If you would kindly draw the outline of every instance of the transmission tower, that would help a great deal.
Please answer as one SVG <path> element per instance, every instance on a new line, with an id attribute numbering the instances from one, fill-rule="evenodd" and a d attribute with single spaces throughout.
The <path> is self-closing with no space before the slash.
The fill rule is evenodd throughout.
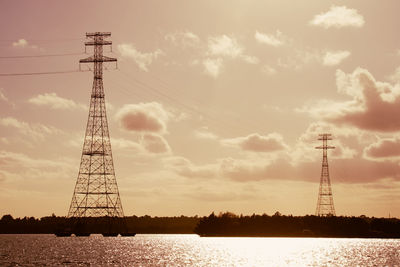
<path id="1" fill-rule="evenodd" d="M 105 39 L 112 35 L 108 32 L 86 33 L 86 38 L 89 39 L 85 44 L 85 51 L 87 46 L 93 46 L 94 50 L 93 56 L 80 60 L 79 63 L 94 63 L 93 71 L 94 75 L 93 85 L 90 102 L 90 106 L 79 171 L 68 215 L 68 217 L 78 218 L 85 217 L 99 217 L 103 216 L 114 217 L 124 217 L 123 211 L 115 175 L 107 119 L 106 112 L 105 97 L 103 85 L 103 62 L 116 62 L 118 59 L 103 56 L 103 46 L 112 44 L 112 42 Z"/>
<path id="2" fill-rule="evenodd" d="M 323 151 L 322 169 L 321 173 L 319 191 L 317 206 L 316 211 L 316 216 L 336 216 L 334 207 L 333 198 L 330 180 L 327 153 L 327 149 L 334 149 L 334 146 L 328 146 L 328 140 L 332 140 L 332 135 L 326 133 L 320 134 L 318 140 L 322 140 L 322 145 L 315 148 L 324 150 Z"/>

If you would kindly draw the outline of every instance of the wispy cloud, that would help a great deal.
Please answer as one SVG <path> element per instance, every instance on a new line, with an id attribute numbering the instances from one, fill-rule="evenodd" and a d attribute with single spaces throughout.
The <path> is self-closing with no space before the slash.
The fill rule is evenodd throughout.
<path id="1" fill-rule="evenodd" d="M 323 57 L 323 65 L 328 66 L 333 66 L 338 65 L 344 60 L 350 56 L 352 54 L 348 51 L 342 51 L 327 51 Z"/>
<path id="2" fill-rule="evenodd" d="M 225 139 L 221 140 L 221 144 L 225 145 L 230 146 L 238 147 L 246 151 L 259 152 L 273 152 L 286 149 L 287 145 L 284 142 L 282 136 L 276 133 L 272 133 L 267 135 L 261 135 L 257 133 L 249 135 L 245 137 L 240 137 L 229 139 Z"/>
<path id="3" fill-rule="evenodd" d="M 46 106 L 52 108 L 50 109 L 69 110 L 78 109 L 82 109 L 86 110 L 87 106 L 83 104 L 76 103 L 75 101 L 58 96 L 56 93 L 43 93 L 45 94 L 40 94 L 36 96 L 29 99 L 28 102 L 35 105 L 40 106 Z"/>
<path id="4" fill-rule="evenodd" d="M 14 108 L 16 107 L 15 103 L 14 103 L 11 101 L 9 99 L 5 94 L 2 88 L 0 88 L 0 101 L 7 103 L 13 107 Z"/>
<path id="5" fill-rule="evenodd" d="M 388 78 L 392 81 L 396 83 L 399 83 L 400 85 L 400 67 L 397 67 L 394 72 L 394 73 L 389 76 Z"/>
<path id="6" fill-rule="evenodd" d="M 194 47 L 198 45 L 200 41 L 200 38 L 195 34 L 189 31 L 185 31 L 181 32 L 178 32 L 166 34 L 164 38 L 168 41 L 177 46 L 186 47 Z"/>
<path id="7" fill-rule="evenodd" d="M 210 131 L 208 128 L 209 127 L 202 127 L 194 131 L 194 134 L 196 138 L 203 139 L 215 140 L 218 139 L 218 136 Z"/>
<path id="8" fill-rule="evenodd" d="M 122 57 L 125 57 L 130 58 L 134 60 L 138 66 L 138 67 L 144 71 L 148 71 L 149 69 L 148 70 L 149 65 L 161 55 L 163 54 L 163 50 L 157 49 L 152 52 L 141 52 L 135 48 L 132 44 L 120 44 L 119 46 L 118 44 L 118 49 Z"/>
<path id="9" fill-rule="evenodd" d="M 35 45 L 33 45 L 29 44 L 27 40 L 25 39 L 20 39 L 12 43 L 12 46 L 16 48 L 32 48 L 34 49 L 39 48 Z"/>
<path id="10" fill-rule="evenodd" d="M 293 54 L 284 58 L 278 58 L 277 65 L 282 68 L 288 69 L 301 70 L 305 65 L 313 63 L 320 63 L 321 61 L 321 52 L 317 50 L 305 49 L 295 49 Z"/>
<path id="11" fill-rule="evenodd" d="M 335 28 L 350 27 L 354 27 L 359 28 L 363 26 L 365 22 L 363 16 L 359 14 L 357 10 L 348 8 L 345 6 L 332 6 L 329 11 L 320 14 L 315 16 L 310 22 L 311 25 L 320 26 L 326 29 L 333 27 Z"/>
<path id="12" fill-rule="evenodd" d="M 222 58 L 207 58 L 205 59 L 204 59 L 202 63 L 203 63 L 205 73 L 215 78 L 218 77 L 221 72 L 223 66 L 223 62 Z"/>
<path id="13" fill-rule="evenodd" d="M 12 43 L 13 46 L 16 47 L 24 47 L 28 46 L 28 42 L 24 39 L 20 39 L 17 41 Z"/>
<path id="14" fill-rule="evenodd" d="M 287 39 L 278 29 L 275 34 L 268 34 L 257 31 L 256 32 L 254 36 L 256 40 L 260 43 L 265 44 L 276 47 L 281 46 L 285 44 Z"/>
<path id="15" fill-rule="evenodd" d="M 142 137 L 141 141 L 141 145 L 149 152 L 157 154 L 161 154 L 168 153 L 172 150 L 171 149 L 168 143 L 164 138 L 163 136 L 155 134 L 144 134 Z"/>
<path id="16" fill-rule="evenodd" d="M 207 51 L 205 57 L 202 62 L 204 67 L 204 72 L 212 77 L 217 78 L 223 69 L 224 63 L 226 59 L 239 59 L 249 64 L 258 64 L 260 60 L 256 57 L 247 55 L 244 52 L 244 47 L 238 43 L 237 39 L 234 37 L 226 35 L 222 35 L 220 36 L 209 37 L 208 40 Z"/>
<path id="17" fill-rule="evenodd" d="M 243 51 L 243 46 L 239 45 L 236 39 L 237 38 L 233 38 L 226 35 L 221 35 L 223 36 L 211 37 L 209 38 L 208 43 L 208 51 L 210 55 L 217 56 L 227 56 L 233 58 L 235 58 L 241 55 Z"/>
<path id="18" fill-rule="evenodd" d="M 30 137 L 35 140 L 39 140 L 43 141 L 45 137 L 45 135 L 56 134 L 62 133 L 60 132 L 62 131 L 52 126 L 48 126 L 41 124 L 37 123 L 35 124 L 31 124 L 24 121 L 21 121 L 13 117 L 3 117 L 5 118 L 0 118 L 0 125 L 6 127 L 10 127 L 15 129 L 22 134 L 26 136 Z"/>
<path id="19" fill-rule="evenodd" d="M 268 65 L 264 65 L 261 69 L 261 73 L 262 72 L 268 75 L 273 75 L 277 73 L 277 70 L 274 68 Z"/>
<path id="20" fill-rule="evenodd" d="M 174 171 L 180 175 L 189 178 L 203 178 L 208 179 L 217 177 L 218 173 L 218 164 L 210 164 L 199 166 L 195 165 L 189 160 L 183 157 L 178 157 L 174 156 L 174 157 L 165 158 L 163 161 L 165 167 Z"/>
<path id="21" fill-rule="evenodd" d="M 5 102 L 9 102 L 9 100 L 4 94 L 2 88 L 0 88 L 0 100 L 4 101 Z"/>

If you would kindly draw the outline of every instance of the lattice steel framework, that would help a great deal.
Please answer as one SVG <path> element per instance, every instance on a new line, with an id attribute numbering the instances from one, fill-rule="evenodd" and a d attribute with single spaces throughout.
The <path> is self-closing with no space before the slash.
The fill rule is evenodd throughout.
<path id="1" fill-rule="evenodd" d="M 90 102 L 90 106 L 79 171 L 68 215 L 68 217 L 98 217 L 102 216 L 117 217 L 123 217 L 124 215 L 121 202 L 115 175 L 106 112 L 105 97 L 103 85 L 103 62 L 116 62 L 118 59 L 103 56 L 103 45 L 112 45 L 112 41 L 104 40 L 112 35 L 108 32 L 86 33 L 86 38 L 89 39 L 85 44 L 85 48 L 92 45 L 94 49 L 94 55 L 80 60 L 80 63 L 94 63 L 94 69 L 93 67 L 94 79 Z"/>
<path id="2" fill-rule="evenodd" d="M 315 148 L 324 150 L 323 151 L 322 169 L 321 173 L 319 191 L 317 206 L 316 211 L 316 216 L 336 216 L 334 207 L 333 198 L 330 179 L 329 172 L 328 160 L 327 155 L 327 150 L 336 148 L 333 146 L 328 146 L 328 140 L 332 140 L 332 134 L 323 133 L 325 134 L 320 134 L 318 140 L 322 140 L 322 145 Z"/>

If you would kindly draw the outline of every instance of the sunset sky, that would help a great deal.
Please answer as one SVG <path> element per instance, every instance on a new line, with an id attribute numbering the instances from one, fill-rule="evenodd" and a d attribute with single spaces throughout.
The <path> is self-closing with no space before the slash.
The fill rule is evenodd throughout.
<path id="1" fill-rule="evenodd" d="M 302 215 L 315 213 L 321 168 L 322 152 L 316 149 L 318 134 L 324 132 L 332 133 L 334 150 L 329 151 L 329 163 L 336 215 L 400 216 L 400 45 L 399 20 L 400 0 L 297 1 L 285 0 L 257 1 L 253 0 L 157 1 L 40 1 L 1 1 L 0 6 L 0 74 L 75 71 L 79 69 L 79 59 L 90 56 L 91 50 L 84 54 L 85 32 L 111 31 L 112 51 L 105 46 L 105 55 L 118 58 L 118 70 L 110 63 L 104 73 L 104 84 L 115 169 L 125 215 L 207 215 L 212 212 L 231 211 L 239 214 L 276 213 Z M 91 71 L 48 75 L 0 76 L 0 215 L 26 216 L 67 215 L 78 172 L 93 79 Z"/>

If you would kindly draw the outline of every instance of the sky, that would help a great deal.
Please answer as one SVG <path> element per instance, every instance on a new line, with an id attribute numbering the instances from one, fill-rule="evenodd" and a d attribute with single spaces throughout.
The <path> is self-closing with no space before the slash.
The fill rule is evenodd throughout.
<path id="1" fill-rule="evenodd" d="M 314 148 L 320 144 L 318 133 L 332 133 L 333 139 L 329 144 L 336 147 L 328 153 L 331 182 L 336 215 L 352 216 L 400 217 L 400 68 L 399 1 L 348 0 L 344 1 L 237 0 L 171 1 L 17 1 L 0 2 L 0 24 L 3 28 L 0 43 L 0 213 L 17 217 L 30 216 L 67 215 L 78 173 L 93 78 L 89 65 L 79 67 L 79 59 L 88 57 L 93 50 L 84 50 L 85 32 L 111 32 L 112 50 L 105 46 L 104 55 L 118 58 L 118 68 L 109 62 L 105 67 L 103 78 L 107 104 L 107 112 L 117 181 L 125 215 L 190 216 L 230 211 L 239 214 L 272 214 L 278 211 L 284 214 L 302 215 L 315 213 L 321 169 L 322 151 Z M 11 73 L 67 72 L 58 74 L 4 75 Z"/>

